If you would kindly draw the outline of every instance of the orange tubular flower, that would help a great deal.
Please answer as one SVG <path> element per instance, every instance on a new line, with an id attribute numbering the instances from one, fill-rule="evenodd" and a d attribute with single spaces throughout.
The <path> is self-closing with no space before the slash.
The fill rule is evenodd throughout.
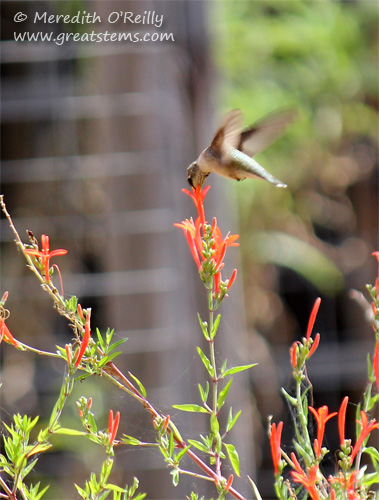
<path id="1" fill-rule="evenodd" d="M 86 318 L 85 329 L 82 340 L 81 344 L 77 357 L 75 361 L 75 365 L 77 368 L 84 354 L 89 342 L 90 338 L 91 331 L 90 328 L 90 315 L 89 310 L 88 310 Z"/>
<path id="2" fill-rule="evenodd" d="M 321 302 L 321 298 L 319 297 L 318 297 L 315 302 L 310 316 L 308 324 L 306 337 L 307 341 L 309 340 L 312 332 L 313 328 Z"/>
<path id="3" fill-rule="evenodd" d="M 232 285 L 233 285 L 237 276 L 237 269 L 234 269 L 228 283 L 227 288 L 230 289 Z"/>
<path id="4" fill-rule="evenodd" d="M 309 471 L 309 476 L 303 471 L 295 455 L 292 451 L 291 455 L 291 459 L 295 467 L 295 471 L 290 471 L 294 481 L 298 483 L 303 485 L 308 491 L 312 499 L 313 500 L 320 500 L 319 494 L 318 494 L 316 486 L 317 474 L 318 470 L 318 466 L 316 463 Z"/>
<path id="5" fill-rule="evenodd" d="M 290 351 L 290 359 L 292 367 L 295 369 L 297 368 L 297 357 L 298 351 L 297 346 L 302 344 L 298 341 L 295 341 L 290 348 L 289 353 Z"/>
<path id="6" fill-rule="evenodd" d="M 308 406 L 309 409 L 313 414 L 317 422 L 317 439 L 314 440 L 314 448 L 316 456 L 318 458 L 321 454 L 322 443 L 324 435 L 326 422 L 334 416 L 337 415 L 337 412 L 334 412 L 328 415 L 329 408 L 325 405 L 316 410 L 312 406 Z"/>
<path id="7" fill-rule="evenodd" d="M 44 234 L 41 236 L 42 250 L 26 249 L 23 251 L 27 254 L 37 257 L 41 260 L 42 265 L 44 269 L 45 278 L 46 282 L 50 282 L 50 272 L 49 274 L 50 266 L 50 259 L 53 257 L 67 254 L 67 250 L 63 249 L 58 249 L 50 252 L 49 243 L 49 237 Z"/>
<path id="8" fill-rule="evenodd" d="M 182 229 L 183 229 L 185 235 L 192 255 L 195 262 L 199 270 L 201 267 L 200 255 L 203 260 L 204 260 L 202 253 L 202 245 L 200 231 L 199 217 L 195 223 L 192 218 L 189 220 L 187 219 L 181 223 L 176 223 L 173 225 Z"/>
<path id="9" fill-rule="evenodd" d="M 205 218 L 204 205 L 204 200 L 206 195 L 210 188 L 210 186 L 205 187 L 202 191 L 199 186 L 190 191 L 186 189 L 181 189 L 184 193 L 191 197 L 197 209 L 198 216 L 195 222 L 191 219 L 187 219 L 179 223 L 175 223 L 174 226 L 181 228 L 184 232 L 193 258 L 200 272 L 203 262 L 210 259 L 214 267 L 214 284 L 216 293 L 220 293 L 220 285 L 222 280 L 220 272 L 224 265 L 223 261 L 226 253 L 227 247 L 240 245 L 235 241 L 240 237 L 237 234 L 233 235 L 228 234 L 224 239 L 217 223 L 217 219 L 214 217 L 210 230 L 210 238 L 208 241 L 208 234 L 205 236 L 204 225 L 208 223 Z M 238 271 L 234 270 L 227 285 L 228 290 L 233 285 Z M 207 251 L 211 254 L 206 253 L 207 257 L 204 256 L 204 245 L 207 247 Z M 204 239 L 207 235 L 207 240 Z"/>
<path id="10" fill-rule="evenodd" d="M 375 350 L 373 360 L 373 366 L 376 382 L 376 384 L 378 392 L 379 392 L 379 339 L 377 339 L 375 347 Z"/>
<path id="11" fill-rule="evenodd" d="M 311 348 L 308 353 L 307 358 L 308 359 L 313 355 L 317 348 L 319 344 L 320 340 L 320 335 L 321 334 L 317 333 L 314 340 Z"/>
<path id="12" fill-rule="evenodd" d="M 348 494 L 348 500 L 358 500 L 361 498 L 356 495 L 356 488 L 357 484 L 354 483 L 360 482 L 357 479 L 357 475 L 359 474 L 359 470 L 354 470 L 356 471 L 351 472 L 350 476 L 346 480 L 342 473 L 340 473 L 339 477 L 334 477 L 330 476 L 327 481 L 331 484 L 338 484 L 346 489 L 346 491 Z"/>
<path id="13" fill-rule="evenodd" d="M 0 343 L 1 343 L 3 339 L 7 342 L 12 344 L 16 347 L 20 347 L 18 341 L 14 338 L 9 329 L 5 323 L 4 319 L 0 317 Z"/>
<path id="14" fill-rule="evenodd" d="M 203 205 L 205 197 L 208 192 L 210 188 L 210 186 L 206 186 L 202 191 L 199 185 L 197 187 L 192 189 L 192 192 L 186 189 L 182 189 L 182 193 L 183 192 L 189 196 L 193 201 L 195 205 L 199 215 L 201 223 L 204 225 L 206 222 L 205 218 L 204 205 Z"/>
<path id="15" fill-rule="evenodd" d="M 369 423 L 368 421 L 367 414 L 362 410 L 360 413 L 361 417 L 361 421 L 357 421 L 361 426 L 361 431 L 357 441 L 354 446 L 351 455 L 351 461 L 354 461 L 354 459 L 361 447 L 366 438 L 367 438 L 373 429 L 379 429 L 379 421 L 378 424 L 374 418 Z"/>
<path id="16" fill-rule="evenodd" d="M 271 426 L 270 442 L 272 457 L 274 468 L 275 475 L 279 474 L 279 467 L 281 452 L 281 447 L 280 449 L 281 442 L 281 438 L 283 426 L 282 420 L 277 427 L 274 422 Z"/>
<path id="17" fill-rule="evenodd" d="M 225 487 L 224 492 L 227 493 L 232 485 L 234 477 L 233 474 L 231 474 L 227 482 Z"/>
<path id="18" fill-rule="evenodd" d="M 114 441 L 119 425 L 120 417 L 120 412 L 117 412 L 115 418 L 112 410 L 109 411 L 108 425 L 108 429 L 109 441 L 110 445 L 112 445 Z"/>
<path id="19" fill-rule="evenodd" d="M 340 409 L 338 413 L 338 426 L 340 441 L 340 446 L 343 446 L 345 439 L 345 429 L 346 415 L 346 411 L 349 399 L 346 395 L 341 404 Z"/>

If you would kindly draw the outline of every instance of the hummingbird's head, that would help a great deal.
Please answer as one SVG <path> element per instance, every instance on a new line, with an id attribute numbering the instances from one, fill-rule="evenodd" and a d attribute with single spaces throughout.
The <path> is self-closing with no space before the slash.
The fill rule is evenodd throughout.
<path id="1" fill-rule="evenodd" d="M 196 188 L 199 184 L 201 188 L 208 174 L 209 173 L 205 174 L 195 161 L 187 168 L 187 179 L 191 187 Z"/>

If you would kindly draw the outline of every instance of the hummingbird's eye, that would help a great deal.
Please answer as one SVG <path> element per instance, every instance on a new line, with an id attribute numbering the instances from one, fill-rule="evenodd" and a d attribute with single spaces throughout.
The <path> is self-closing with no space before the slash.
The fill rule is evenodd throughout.
<path id="1" fill-rule="evenodd" d="M 192 180 L 192 179 L 191 175 L 188 175 L 187 179 L 190 186 L 193 187 L 194 187 Z"/>

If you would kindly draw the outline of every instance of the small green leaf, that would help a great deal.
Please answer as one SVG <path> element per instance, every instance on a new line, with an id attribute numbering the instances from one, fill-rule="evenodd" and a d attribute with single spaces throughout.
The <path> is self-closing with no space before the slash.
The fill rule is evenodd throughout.
<path id="1" fill-rule="evenodd" d="M 24 468 L 22 475 L 24 479 L 30 472 L 34 467 L 36 464 L 38 460 L 38 458 L 37 458 L 33 460 Z M 38 492 L 38 489 L 37 490 Z"/>
<path id="2" fill-rule="evenodd" d="M 182 458 L 187 452 L 190 448 L 192 446 L 188 445 L 179 452 L 175 457 L 176 462 L 179 463 Z"/>
<path id="3" fill-rule="evenodd" d="M 212 433 L 215 435 L 218 433 L 219 433 L 219 428 L 220 428 L 218 420 L 216 415 L 212 412 L 210 416 L 210 425 Z"/>
<path id="4" fill-rule="evenodd" d="M 217 402 L 217 406 L 218 410 L 224 405 L 225 401 L 226 398 L 230 388 L 233 381 L 233 379 L 232 377 L 221 391 L 220 391 Z"/>
<path id="5" fill-rule="evenodd" d="M 217 332 L 220 322 L 221 318 L 221 314 L 218 314 L 215 321 L 214 322 L 211 333 L 210 334 L 211 339 L 215 339 L 214 338 Z"/>
<path id="6" fill-rule="evenodd" d="M 370 446 L 371 447 L 367 447 L 364 451 L 364 453 L 368 454 L 374 460 L 378 462 L 379 462 L 379 453 L 378 449 L 375 448 Z"/>
<path id="7" fill-rule="evenodd" d="M 183 404 L 181 405 L 173 405 L 173 408 L 178 409 L 182 411 L 190 412 L 209 413 L 204 407 L 194 404 Z"/>
<path id="8" fill-rule="evenodd" d="M 375 473 L 365 473 L 361 480 L 362 484 L 370 486 L 374 484 L 379 484 L 379 473 L 377 472 L 373 472 Z"/>
<path id="9" fill-rule="evenodd" d="M 234 426 L 241 414 L 242 413 L 241 410 L 237 412 L 237 413 L 233 418 L 232 413 L 232 408 L 230 408 L 228 419 L 227 423 L 226 432 L 229 432 Z"/>
<path id="10" fill-rule="evenodd" d="M 74 485 L 77 490 L 79 494 L 82 498 L 86 498 L 87 496 L 87 495 L 84 489 L 83 489 L 76 484 L 74 482 Z"/>
<path id="11" fill-rule="evenodd" d="M 114 349 L 120 345 L 124 343 L 129 339 L 125 337 L 126 338 L 123 338 L 117 341 L 110 346 L 109 347 L 108 352 L 112 351 Z"/>
<path id="12" fill-rule="evenodd" d="M 133 379 L 137 384 L 140 390 L 141 394 L 145 397 L 147 396 L 147 393 L 145 388 L 141 382 L 140 382 L 138 378 L 134 376 L 131 372 L 128 372 L 128 373 Z"/>
<path id="13" fill-rule="evenodd" d="M 214 376 L 214 371 L 211 363 L 209 359 L 203 352 L 200 347 L 197 347 L 197 350 L 200 357 L 205 367 L 209 374 L 213 379 Z"/>
<path id="14" fill-rule="evenodd" d="M 124 434 L 122 439 L 120 440 L 126 444 L 128 444 L 134 446 L 139 446 L 141 443 L 141 441 L 131 436 L 127 435 Z"/>
<path id="15" fill-rule="evenodd" d="M 224 373 L 223 372 L 223 376 L 227 376 L 243 371 L 247 370 L 257 365 L 259 363 L 253 363 L 253 364 L 237 366 L 229 369 Z"/>
<path id="16" fill-rule="evenodd" d="M 168 452 L 170 457 L 172 457 L 174 449 L 174 437 L 173 433 L 170 433 L 169 436 L 169 441 Z"/>
<path id="17" fill-rule="evenodd" d="M 234 446 L 235 445 L 223 443 L 226 448 L 228 456 L 234 470 L 238 477 L 240 476 L 239 457 L 238 452 Z"/>
<path id="18" fill-rule="evenodd" d="M 297 399 L 293 397 L 283 388 L 281 390 L 282 393 L 286 398 L 293 406 L 297 406 Z"/>
<path id="19" fill-rule="evenodd" d="M 179 472 L 176 468 L 169 473 L 172 475 L 173 481 L 173 485 L 176 486 L 179 484 Z"/>
<path id="20" fill-rule="evenodd" d="M 96 329 L 96 332 L 99 344 L 102 350 L 105 351 L 105 343 L 100 331 L 97 327 Z"/>
<path id="21" fill-rule="evenodd" d="M 40 500 L 47 490 L 49 489 L 50 485 L 48 485 L 36 495 L 34 496 L 34 500 Z M 39 483 L 38 484 L 39 486 Z"/>
<path id="22" fill-rule="evenodd" d="M 209 383 L 207 380 L 205 390 L 202 388 L 201 384 L 198 384 L 199 391 L 201 399 L 203 403 L 207 403 L 206 402 L 208 398 L 209 392 Z"/>
<path id="23" fill-rule="evenodd" d="M 205 321 L 203 322 L 201 318 L 199 313 L 197 314 L 199 323 L 203 334 L 206 340 L 208 341 L 209 339 L 208 327 L 208 323 Z"/>
<path id="24" fill-rule="evenodd" d="M 107 488 L 112 491 L 122 493 L 128 492 L 125 489 L 113 484 L 106 484 L 105 483 L 104 488 Z"/>
<path id="25" fill-rule="evenodd" d="M 209 448 L 202 443 L 196 440 L 188 439 L 188 442 L 193 446 L 201 451 L 202 451 L 205 453 L 209 453 Z"/>
<path id="26" fill-rule="evenodd" d="M 55 434 L 61 434 L 75 436 L 86 436 L 87 434 L 86 432 L 80 431 L 74 429 L 64 428 L 61 427 L 55 431 Z"/>
<path id="27" fill-rule="evenodd" d="M 369 381 L 374 382 L 375 378 L 375 376 L 372 361 L 371 363 L 371 358 L 369 353 L 367 353 L 367 363 L 368 375 Z"/>

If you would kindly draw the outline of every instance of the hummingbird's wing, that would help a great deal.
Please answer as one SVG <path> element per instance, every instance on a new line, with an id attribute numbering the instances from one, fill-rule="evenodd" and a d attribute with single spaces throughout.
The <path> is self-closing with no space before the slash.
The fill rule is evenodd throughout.
<path id="1" fill-rule="evenodd" d="M 281 135 L 287 124 L 291 122 L 297 116 L 297 112 L 294 110 L 283 110 L 281 111 L 270 114 L 254 125 L 243 130 L 240 139 L 238 146 L 239 150 L 252 157 L 263 150 Z"/>
<path id="2" fill-rule="evenodd" d="M 210 147 L 215 151 L 222 156 L 231 148 L 237 148 L 241 140 L 241 136 L 243 120 L 242 113 L 239 109 L 234 109 L 228 113 L 223 122 L 221 126 L 216 133 L 213 139 Z"/>

